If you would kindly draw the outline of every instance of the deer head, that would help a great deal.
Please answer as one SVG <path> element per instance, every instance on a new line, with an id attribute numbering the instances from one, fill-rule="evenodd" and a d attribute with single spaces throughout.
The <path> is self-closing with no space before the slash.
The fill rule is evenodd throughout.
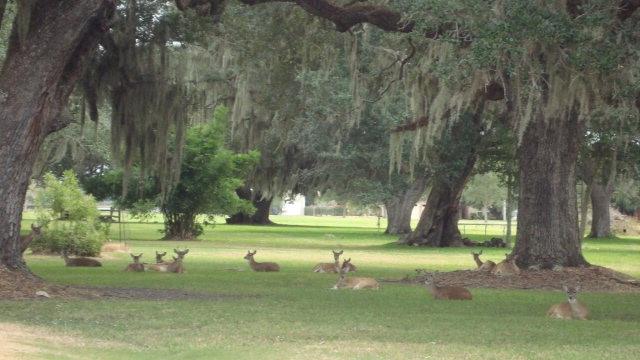
<path id="1" fill-rule="evenodd" d="M 162 257 L 163 258 L 167 253 L 165 252 L 159 253 L 161 252 L 156 251 L 156 262 L 158 263 L 162 263 L 163 261 Z"/>
<path id="2" fill-rule="evenodd" d="M 140 255 L 135 255 L 131 253 L 130 252 L 130 256 L 131 256 L 135 264 L 139 263 L 140 259 L 143 254 L 143 253 L 138 254 Z"/>
<path id="3" fill-rule="evenodd" d="M 563 290 L 566 292 L 569 304 L 570 303 L 576 303 L 577 299 L 577 295 L 579 291 L 580 287 L 576 286 L 572 288 L 565 285 L 563 285 Z"/>
<path id="4" fill-rule="evenodd" d="M 36 225 L 32 223 L 31 226 L 32 232 L 33 234 L 38 236 L 41 235 L 41 231 L 42 225 L 40 226 L 36 226 Z"/>
<path id="5" fill-rule="evenodd" d="M 177 258 L 181 260 L 182 260 L 187 253 L 189 253 L 189 249 L 183 250 L 174 249 L 174 253 L 176 253 L 178 257 Z M 175 256 L 174 259 L 176 259 Z"/>
<path id="6" fill-rule="evenodd" d="M 252 261 L 254 256 L 257 252 L 257 250 L 252 251 L 254 252 L 248 251 L 247 253 L 244 257 L 245 260 Z"/>
<path id="7" fill-rule="evenodd" d="M 339 261 L 339 257 L 343 254 L 343 250 L 342 250 L 339 252 L 334 251 L 332 250 L 334 258 L 334 259 L 337 263 Z"/>

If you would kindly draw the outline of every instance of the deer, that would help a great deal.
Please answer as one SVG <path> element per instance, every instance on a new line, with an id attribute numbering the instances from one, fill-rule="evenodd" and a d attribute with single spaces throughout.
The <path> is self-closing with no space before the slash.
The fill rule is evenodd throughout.
<path id="1" fill-rule="evenodd" d="M 156 264 L 161 264 L 166 262 L 163 259 L 164 255 L 165 257 L 167 253 L 165 252 L 160 253 L 157 251 L 155 252 L 156 256 Z"/>
<path id="2" fill-rule="evenodd" d="M 428 291 L 432 294 L 433 298 L 437 300 L 472 300 L 472 295 L 469 290 L 463 287 L 457 286 L 437 286 L 435 283 L 433 274 L 426 274 L 424 282 Z"/>
<path id="3" fill-rule="evenodd" d="M 143 254 L 141 252 L 139 255 L 135 255 L 131 253 L 130 254 L 133 260 L 133 263 L 128 264 L 124 271 L 129 272 L 143 272 L 145 271 L 144 264 L 140 263 L 140 259 Z"/>
<path id="4" fill-rule="evenodd" d="M 358 290 L 363 289 L 370 289 L 379 290 L 380 286 L 376 279 L 368 277 L 346 277 L 346 273 L 349 272 L 349 267 L 351 258 L 344 260 L 339 272 L 339 277 L 337 282 L 332 289 L 335 290 L 347 288 L 348 289 Z"/>
<path id="5" fill-rule="evenodd" d="M 504 260 L 497 264 L 495 266 L 491 272 L 495 275 L 500 276 L 511 276 L 520 274 L 520 268 L 517 266 L 516 261 L 518 255 L 513 255 L 505 254 L 505 260 Z"/>
<path id="6" fill-rule="evenodd" d="M 274 262 L 264 262 L 260 263 L 255 261 L 254 256 L 257 252 L 257 250 L 252 251 L 254 252 L 248 251 L 244 258 L 248 263 L 251 269 L 256 272 L 279 272 L 280 268 L 278 264 Z"/>
<path id="7" fill-rule="evenodd" d="M 184 257 L 189 251 L 189 249 L 184 250 L 180 250 L 174 249 L 174 253 L 176 253 L 177 257 L 173 256 L 173 262 L 167 262 L 152 264 L 147 267 L 150 270 L 161 272 L 183 273 L 184 271 L 183 261 Z"/>
<path id="8" fill-rule="evenodd" d="M 547 316 L 553 318 L 570 320 L 569 319 L 587 320 L 589 313 L 588 309 L 584 304 L 577 300 L 577 294 L 580 288 L 579 285 L 571 289 L 564 284 L 563 288 L 567 295 L 568 301 L 566 302 L 552 305 L 547 312 Z"/>
<path id="9" fill-rule="evenodd" d="M 343 249 L 339 252 L 333 251 L 332 249 L 332 251 L 334 258 L 334 263 L 320 263 L 315 266 L 313 270 L 314 272 L 319 273 L 338 273 L 340 270 L 340 264 L 339 259 L 342 254 L 343 254 Z"/>
<path id="10" fill-rule="evenodd" d="M 31 232 L 27 235 L 20 236 L 20 247 L 21 253 L 24 253 L 34 239 L 42 234 L 41 230 L 42 226 L 36 226 L 36 225 L 32 223 L 31 226 Z"/>
<path id="11" fill-rule="evenodd" d="M 85 257 L 79 257 L 69 258 L 67 250 L 64 250 L 62 256 L 64 260 L 67 267 L 101 267 L 102 265 L 100 261 L 91 258 Z"/>
<path id="12" fill-rule="evenodd" d="M 480 259 L 480 255 L 482 255 L 482 250 L 479 251 L 481 252 L 477 253 L 476 253 L 472 251 L 471 253 L 477 265 L 477 271 L 481 271 L 490 272 L 495 268 L 496 264 L 492 261 L 488 260 L 484 262 L 483 263 Z"/>

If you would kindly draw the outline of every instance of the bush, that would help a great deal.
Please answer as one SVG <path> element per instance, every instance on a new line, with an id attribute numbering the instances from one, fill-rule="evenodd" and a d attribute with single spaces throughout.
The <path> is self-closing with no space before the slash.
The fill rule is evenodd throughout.
<path id="1" fill-rule="evenodd" d="M 96 202 L 93 197 L 83 192 L 75 175 L 72 171 L 66 171 L 61 180 L 50 174 L 45 175 L 42 187 L 37 189 L 35 198 L 37 217 L 37 222 L 44 225 L 41 236 L 35 238 L 30 247 L 34 253 L 62 253 L 63 251 L 80 256 L 94 256 L 99 255 L 101 246 L 108 239 L 109 225 L 99 221 L 99 213 Z"/>

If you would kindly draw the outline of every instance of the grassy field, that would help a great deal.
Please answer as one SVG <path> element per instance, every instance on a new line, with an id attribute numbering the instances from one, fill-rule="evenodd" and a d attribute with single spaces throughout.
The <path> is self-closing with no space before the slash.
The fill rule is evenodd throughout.
<path id="1" fill-rule="evenodd" d="M 157 241 L 160 223 L 127 223 L 124 228 L 128 244 L 136 252 L 144 252 L 144 261 L 152 261 L 154 250 L 169 250 L 177 246 L 190 247 L 185 263 L 188 272 L 182 275 L 153 273 L 123 273 L 129 257 L 125 254 L 110 254 L 104 258 L 105 267 L 96 269 L 66 268 L 60 258 L 27 256 L 28 265 L 40 276 L 54 283 L 98 286 L 181 289 L 221 295 L 213 300 L 178 300 L 174 301 L 140 300 L 80 300 L 0 301 L 0 345 L 5 337 L 11 357 L 65 359 L 163 358 L 200 359 L 334 359 L 338 358 L 375 359 L 601 359 L 632 359 L 640 352 L 640 295 L 593 293 L 579 295 L 592 311 L 592 320 L 586 322 L 550 320 L 544 316 L 549 304 L 565 300 L 560 292 L 473 290 L 473 302 L 446 302 L 432 300 L 421 287 L 385 283 L 380 291 L 329 291 L 336 280 L 335 275 L 311 273 L 311 268 L 318 262 L 331 260 L 330 248 L 342 248 L 359 268 L 359 275 L 381 278 L 401 277 L 417 268 L 447 270 L 471 268 L 474 264 L 468 250 L 411 248 L 394 245 L 395 237 L 382 235 L 375 218 L 273 217 L 281 225 L 265 227 L 219 225 L 207 228 L 200 241 L 185 243 Z M 640 277 L 640 238 L 617 238 L 585 242 L 584 251 L 588 261 Z M 280 273 L 252 273 L 242 258 L 248 249 L 257 249 L 256 261 L 278 261 L 283 269 Z M 485 235 L 482 227 L 469 237 L 480 241 L 502 231 L 496 225 Z M 486 258 L 496 261 L 503 258 L 504 250 L 485 250 Z"/>

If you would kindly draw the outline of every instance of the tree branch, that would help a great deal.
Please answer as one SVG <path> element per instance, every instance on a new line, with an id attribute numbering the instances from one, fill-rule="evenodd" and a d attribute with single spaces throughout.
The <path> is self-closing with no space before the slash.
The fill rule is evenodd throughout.
<path id="1" fill-rule="evenodd" d="M 379 5 L 375 5 L 361 4 L 357 2 L 344 6 L 339 6 L 328 0 L 240 0 L 241 3 L 251 6 L 261 4 L 279 2 L 295 3 L 309 13 L 318 17 L 326 19 L 334 23 L 338 31 L 342 32 L 346 32 L 354 26 L 359 24 L 368 23 L 377 27 L 385 31 L 394 32 L 412 32 L 414 23 L 402 20 L 402 15 L 398 12 Z M 176 0 L 177 7 L 181 10 L 185 10 L 191 8 L 202 15 L 208 11 L 221 8 L 220 4 L 223 1 L 217 0 Z"/>

